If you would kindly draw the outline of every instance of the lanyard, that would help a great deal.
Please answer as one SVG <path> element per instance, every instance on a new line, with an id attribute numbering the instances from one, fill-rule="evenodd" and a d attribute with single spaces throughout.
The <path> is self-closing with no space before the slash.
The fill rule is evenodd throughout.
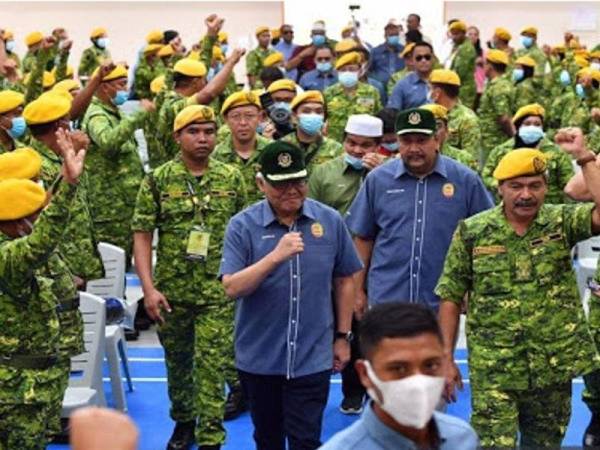
<path id="1" fill-rule="evenodd" d="M 186 184 L 188 189 L 188 193 L 190 194 L 195 210 L 195 215 L 197 216 L 198 222 L 203 227 L 203 219 L 202 210 L 206 207 L 206 203 L 202 204 L 198 197 L 193 185 L 188 178 Z"/>

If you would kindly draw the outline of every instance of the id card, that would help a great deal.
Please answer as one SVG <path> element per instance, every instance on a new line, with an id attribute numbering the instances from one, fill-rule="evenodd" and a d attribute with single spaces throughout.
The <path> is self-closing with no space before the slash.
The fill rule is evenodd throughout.
<path id="1" fill-rule="evenodd" d="M 207 259 L 209 243 L 210 238 L 210 234 L 204 230 L 199 228 L 195 228 L 190 231 L 188 242 L 186 250 L 186 258 L 203 262 Z"/>

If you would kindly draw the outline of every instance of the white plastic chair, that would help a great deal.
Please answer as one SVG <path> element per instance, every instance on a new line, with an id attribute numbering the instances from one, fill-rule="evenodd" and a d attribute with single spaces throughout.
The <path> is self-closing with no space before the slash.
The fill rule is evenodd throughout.
<path id="1" fill-rule="evenodd" d="M 82 314 L 84 323 L 84 332 L 85 352 L 71 358 L 71 372 L 82 372 L 82 377 L 71 377 L 63 399 L 62 417 L 68 417 L 75 409 L 86 406 L 107 406 L 104 394 L 102 376 L 102 365 L 105 342 L 106 313 L 104 300 L 89 293 L 80 292 L 80 310 Z"/>
<path id="2" fill-rule="evenodd" d="M 584 294 L 589 280 L 594 278 L 598 263 L 598 258 L 600 255 L 600 237 L 594 237 L 577 243 L 575 251 L 576 253 L 576 277 L 580 298 L 584 299 Z"/>

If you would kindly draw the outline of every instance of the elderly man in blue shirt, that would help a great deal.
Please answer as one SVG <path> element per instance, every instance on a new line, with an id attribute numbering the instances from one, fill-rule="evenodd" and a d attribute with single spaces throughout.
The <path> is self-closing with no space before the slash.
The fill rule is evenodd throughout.
<path id="1" fill-rule="evenodd" d="M 274 47 L 275 50 L 281 52 L 284 57 L 284 61 L 287 62 L 292 56 L 294 52 L 298 46 L 293 43 L 294 33 L 293 26 L 289 24 L 283 24 L 280 28 L 281 39 Z M 297 69 L 292 69 L 286 73 L 286 77 L 295 81 L 297 81 Z"/>
<path id="2" fill-rule="evenodd" d="M 454 231 L 459 221 L 494 206 L 493 200 L 477 174 L 465 166 L 439 153 L 439 143 L 435 135 L 436 123 L 433 114 L 427 110 L 415 108 L 400 112 L 396 121 L 401 156 L 373 170 L 366 178 L 346 216 L 346 223 L 354 236 L 354 242 L 366 268 L 357 277 L 357 309 L 364 310 L 370 305 L 388 302 L 406 302 L 423 304 L 437 311 L 440 300 L 434 293 Z"/>
<path id="3" fill-rule="evenodd" d="M 299 85 L 305 90 L 317 90 L 322 92 L 328 87 L 338 82 L 338 75 L 333 66 L 335 58 L 332 49 L 327 46 L 318 48 L 316 49 L 314 59 L 316 68 L 302 75 L 299 81 Z"/>
<path id="4" fill-rule="evenodd" d="M 413 64 L 414 70 L 396 83 L 388 100 L 387 107 L 394 108 L 398 110 L 413 108 L 432 102 L 429 95 L 429 87 L 428 80 L 432 71 L 434 55 L 432 47 L 429 43 L 424 42 L 420 42 L 415 45 L 410 56 Z"/>
<path id="5" fill-rule="evenodd" d="M 385 304 L 374 307 L 365 315 L 359 331 L 359 343 L 364 357 L 355 363 L 362 383 L 372 399 L 361 418 L 351 426 L 337 434 L 323 446 L 320 450 L 408 450 L 427 449 L 450 450 L 476 450 L 478 446 L 477 436 L 471 427 L 463 420 L 435 411 L 435 407 L 441 397 L 445 382 L 444 346 L 441 332 L 435 314 L 429 309 L 420 305 L 398 304 Z"/>
<path id="6" fill-rule="evenodd" d="M 237 299 L 235 325 L 235 358 L 242 386 L 248 398 L 252 420 L 255 428 L 254 437 L 258 450 L 285 450 L 287 440 L 290 450 L 312 450 L 319 447 L 323 413 L 328 397 L 331 371 L 341 371 L 350 358 L 351 322 L 355 294 L 353 275 L 363 268 L 341 216 L 332 208 L 307 198 L 307 172 L 301 149 L 291 144 L 277 140 L 265 147 L 259 161 L 260 169 L 256 182 L 266 199 L 251 206 L 233 217 L 227 227 L 220 274 L 227 296 Z"/>
<path id="7" fill-rule="evenodd" d="M 391 76 L 396 72 L 404 68 L 404 61 L 399 55 L 402 51 L 404 47 L 400 41 L 400 24 L 392 18 L 386 25 L 384 29 L 384 34 L 385 42 L 373 49 L 371 53 L 371 60 L 370 75 L 378 80 L 386 86 Z"/>

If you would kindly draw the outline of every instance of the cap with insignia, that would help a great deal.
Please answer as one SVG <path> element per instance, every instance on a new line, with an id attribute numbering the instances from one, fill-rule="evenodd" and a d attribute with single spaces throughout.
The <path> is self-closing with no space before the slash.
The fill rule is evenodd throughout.
<path id="1" fill-rule="evenodd" d="M 381 137 L 383 134 L 383 121 L 380 119 L 367 114 L 356 114 L 349 117 L 344 130 L 347 133 L 359 136 L 370 137 Z"/>
<path id="2" fill-rule="evenodd" d="M 280 141 L 276 141 L 267 145 L 262 152 L 259 160 L 260 172 L 269 183 L 274 184 L 281 182 L 304 179 L 308 176 L 304 160 L 304 155 L 301 149 L 290 143 Z"/>
<path id="3" fill-rule="evenodd" d="M 244 91 L 240 91 L 232 94 L 227 97 L 222 106 L 221 111 L 221 115 L 225 116 L 227 112 L 231 109 L 238 107 L 252 105 L 256 106 L 259 110 L 262 108 L 260 102 L 259 97 L 252 92 Z"/>
<path id="4" fill-rule="evenodd" d="M 358 52 L 352 51 L 354 52 L 347 53 L 339 57 L 336 61 L 335 65 L 335 69 L 338 70 L 343 67 L 347 65 L 357 65 L 361 64 L 362 60 L 362 56 Z"/>
<path id="5" fill-rule="evenodd" d="M 304 103 L 317 103 L 324 104 L 325 102 L 323 95 L 321 91 L 315 90 L 308 90 L 296 95 L 292 101 L 290 106 L 293 111 L 298 106 Z"/>
<path id="6" fill-rule="evenodd" d="M 174 125 L 173 130 L 176 132 L 190 124 L 193 123 L 216 122 L 215 114 L 212 108 L 204 105 L 192 105 L 186 107 L 178 113 L 174 121 Z"/>
<path id="7" fill-rule="evenodd" d="M 415 133 L 428 135 L 432 135 L 436 130 L 436 125 L 435 118 L 432 112 L 430 111 L 418 108 L 412 108 L 400 112 L 397 117 L 396 122 L 396 134 L 401 135 L 411 133 Z"/>
<path id="8" fill-rule="evenodd" d="M 547 165 L 546 160 L 546 156 L 540 150 L 529 148 L 519 148 L 509 152 L 501 159 L 493 173 L 493 177 L 498 181 L 502 181 L 513 178 L 524 176 L 530 176 L 541 175 L 545 173 Z"/>
<path id="9" fill-rule="evenodd" d="M 272 82 L 266 90 L 271 94 L 278 91 L 283 90 L 290 91 L 296 93 L 297 91 L 297 85 L 292 79 L 280 79 Z"/>

